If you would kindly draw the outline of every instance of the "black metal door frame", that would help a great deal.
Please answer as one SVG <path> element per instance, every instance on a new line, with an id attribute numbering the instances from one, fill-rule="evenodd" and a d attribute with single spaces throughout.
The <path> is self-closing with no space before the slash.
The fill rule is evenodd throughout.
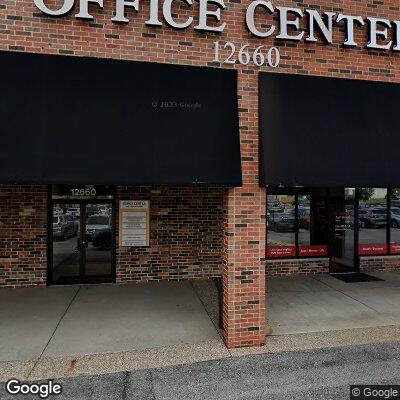
<path id="1" fill-rule="evenodd" d="M 115 216 L 116 212 L 115 199 L 84 199 L 52 199 L 51 186 L 48 197 L 48 211 L 47 216 L 48 234 L 47 247 L 48 245 L 47 259 L 47 286 L 55 285 L 78 284 L 103 283 L 115 283 L 116 279 L 116 220 Z M 79 277 L 68 277 L 54 282 L 53 278 L 53 214 L 54 204 L 79 204 L 80 210 L 80 226 L 81 238 L 77 237 L 78 242 L 79 258 Z M 85 256 L 87 244 L 86 240 L 85 217 L 87 204 L 111 204 L 112 208 L 111 251 L 111 275 L 85 276 Z"/>

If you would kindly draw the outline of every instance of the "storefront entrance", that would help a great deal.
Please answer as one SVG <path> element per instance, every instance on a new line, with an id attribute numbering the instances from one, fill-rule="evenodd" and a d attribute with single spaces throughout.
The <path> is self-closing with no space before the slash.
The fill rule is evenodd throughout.
<path id="1" fill-rule="evenodd" d="M 363 257 L 379 256 L 398 256 L 400 252 L 400 188 L 330 188 L 326 189 L 304 188 L 270 188 L 267 201 L 267 249 L 266 256 L 270 259 L 299 259 L 322 258 L 329 259 L 329 272 L 334 273 L 350 273 L 359 272 L 361 262 Z"/>
<path id="2" fill-rule="evenodd" d="M 94 194 L 97 189 L 86 189 L 88 194 L 74 196 L 68 193 L 67 197 L 77 197 L 73 199 L 62 199 L 63 195 L 55 194 L 60 192 L 60 187 L 53 188 L 49 224 L 50 237 L 49 266 L 49 284 L 85 283 L 112 282 L 115 275 L 114 266 L 115 241 L 114 236 L 114 205 L 112 200 L 102 199 L 89 199 L 84 197 L 107 197 Z M 61 187 L 61 191 L 65 191 L 65 187 Z M 67 191 L 72 190 L 67 187 Z"/>
<path id="3" fill-rule="evenodd" d="M 355 189 L 343 189 L 336 192 L 335 190 L 331 191 L 328 201 L 329 235 L 328 235 L 330 262 L 330 272 L 335 273 L 342 273 L 355 272 L 357 268 L 356 240 Z"/>

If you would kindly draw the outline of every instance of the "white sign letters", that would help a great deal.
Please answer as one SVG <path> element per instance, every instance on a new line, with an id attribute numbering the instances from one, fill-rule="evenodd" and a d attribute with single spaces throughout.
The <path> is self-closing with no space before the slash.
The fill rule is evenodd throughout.
<path id="1" fill-rule="evenodd" d="M 369 49 L 400 51 L 400 20 L 391 21 L 385 18 L 377 18 L 356 16 L 333 12 L 325 12 L 313 9 L 302 9 L 294 7 L 275 6 L 271 1 L 261 0 L 253 0 L 245 11 L 244 22 L 250 34 L 259 38 L 267 38 L 275 36 L 275 38 L 284 41 L 288 41 L 316 43 L 321 39 L 327 44 L 332 44 L 334 40 L 334 28 L 344 28 L 346 33 L 345 39 L 342 43 L 344 47 L 356 47 L 361 45 L 355 41 L 355 31 L 361 29 L 367 29 L 368 35 L 368 43 L 364 44 Z M 150 0 L 149 17 L 144 23 L 149 26 L 161 27 L 165 24 L 175 29 L 193 29 L 205 32 L 223 33 L 227 24 L 223 21 L 222 14 L 226 7 L 223 0 L 198 0 L 198 13 L 195 26 L 195 16 L 188 16 L 183 22 L 172 10 L 174 3 L 181 3 L 190 9 L 193 9 L 194 0 Z M 47 15 L 55 17 L 61 17 L 67 15 L 76 7 L 77 11 L 75 18 L 86 20 L 92 20 L 94 16 L 89 13 L 89 4 L 102 11 L 104 6 L 104 0 L 63 0 L 58 7 L 48 5 L 46 0 L 33 0 L 38 9 Z M 115 4 L 114 9 L 116 14 L 110 19 L 115 23 L 129 23 L 130 21 L 127 15 L 127 10 L 139 11 L 141 0 L 113 0 Z M 261 16 L 257 23 L 255 15 Z M 162 19 L 158 14 L 162 10 Z"/>

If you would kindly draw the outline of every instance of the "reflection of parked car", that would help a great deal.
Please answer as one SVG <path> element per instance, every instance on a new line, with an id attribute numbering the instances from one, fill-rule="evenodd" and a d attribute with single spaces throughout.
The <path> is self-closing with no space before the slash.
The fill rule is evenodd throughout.
<path id="1" fill-rule="evenodd" d="M 268 200 L 267 203 L 267 208 L 269 212 L 283 212 L 284 210 L 284 204 L 277 200 Z"/>
<path id="2" fill-rule="evenodd" d="M 309 205 L 299 204 L 298 208 L 299 214 L 300 215 L 302 213 L 310 214 L 310 207 Z"/>
<path id="3" fill-rule="evenodd" d="M 95 231 L 92 235 L 92 242 L 93 246 L 104 250 L 108 250 L 111 249 L 112 244 L 112 240 L 111 227 L 107 227 L 109 228 L 102 229 Z"/>
<path id="4" fill-rule="evenodd" d="M 299 212 L 299 216 L 302 212 L 310 214 L 310 210 L 311 206 L 310 207 L 310 202 L 306 200 L 300 200 L 299 198 L 298 208 Z"/>
<path id="5" fill-rule="evenodd" d="M 391 227 L 396 228 L 400 228 L 400 209 L 398 208 L 392 208 L 391 213 L 391 218 L 390 223 Z"/>
<path id="6" fill-rule="evenodd" d="M 63 212 L 61 208 L 54 208 L 53 210 L 53 214 L 54 216 L 58 216 L 63 214 Z"/>
<path id="7" fill-rule="evenodd" d="M 386 225 L 386 209 L 382 207 L 372 207 L 368 208 L 360 208 L 359 213 L 359 224 L 360 228 L 364 228 L 381 227 Z"/>
<path id="8" fill-rule="evenodd" d="M 66 215 L 70 216 L 72 220 L 79 218 L 80 214 L 80 209 L 78 208 L 68 208 L 66 212 Z"/>
<path id="9" fill-rule="evenodd" d="M 78 231 L 78 224 L 71 219 L 69 215 L 59 215 L 53 217 L 53 238 L 60 238 L 65 240 L 70 237 L 77 235 Z"/>
<path id="10" fill-rule="evenodd" d="M 111 219 L 109 216 L 100 214 L 94 214 L 96 215 L 92 215 L 87 219 L 86 226 L 86 237 L 87 241 L 91 241 L 92 237 L 92 235 L 96 232 L 100 230 L 106 229 L 111 227 Z"/>
<path id="11" fill-rule="evenodd" d="M 86 208 L 85 213 L 86 211 L 86 217 L 89 217 L 93 215 L 100 214 L 100 211 L 98 206 L 96 205 L 87 205 Z"/>
<path id="12" fill-rule="evenodd" d="M 111 206 L 107 205 L 100 205 L 99 208 L 99 212 L 100 214 L 109 215 L 111 214 Z"/>
<path id="13" fill-rule="evenodd" d="M 286 212 L 278 212 L 272 213 L 269 217 L 269 228 L 274 231 L 279 232 L 277 231 L 286 232 L 294 232 L 295 228 L 295 218 L 294 211 L 288 211 Z"/>
<path id="14" fill-rule="evenodd" d="M 391 201 L 391 206 L 394 207 L 400 207 L 400 199 L 398 198 L 392 198 Z"/>

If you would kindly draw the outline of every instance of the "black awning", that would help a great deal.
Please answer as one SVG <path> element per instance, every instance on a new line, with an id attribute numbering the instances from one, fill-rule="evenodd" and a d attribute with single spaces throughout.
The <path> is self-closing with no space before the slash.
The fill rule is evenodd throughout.
<path id="1" fill-rule="evenodd" d="M 373 187 L 400 186 L 400 133 L 399 121 L 400 85 L 387 83 L 283 74 L 261 73 L 259 79 L 260 133 L 261 137 L 260 152 L 260 180 L 262 186 L 276 186 Z"/>
<path id="2" fill-rule="evenodd" d="M 239 186 L 242 184 L 237 102 L 237 77 L 235 71 L 229 70 L 100 59 L 4 52 L 0 52 L 0 183 L 23 183 L 165 185 Z"/>

